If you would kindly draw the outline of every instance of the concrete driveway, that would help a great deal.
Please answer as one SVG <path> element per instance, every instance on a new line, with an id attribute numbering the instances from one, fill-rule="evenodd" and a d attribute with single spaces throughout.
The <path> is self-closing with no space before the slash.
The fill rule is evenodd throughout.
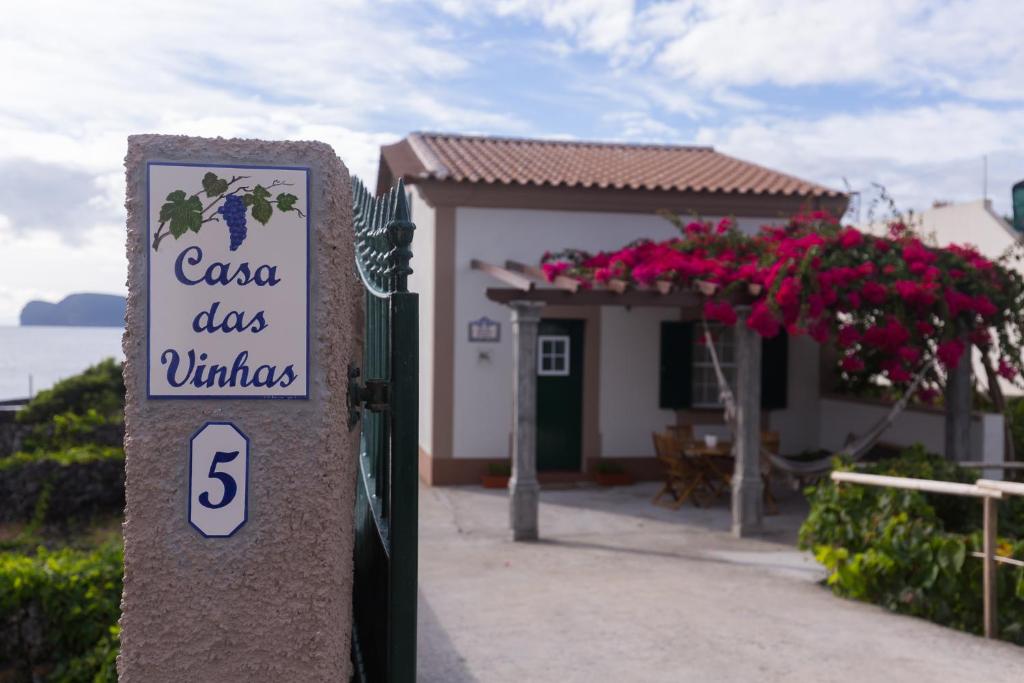
<path id="1" fill-rule="evenodd" d="M 836 597 L 818 584 L 823 574 L 809 557 L 794 550 L 795 531 L 806 510 L 798 496 L 783 502 L 783 514 L 769 518 L 764 539 L 739 541 L 728 536 L 728 511 L 724 503 L 713 509 L 669 511 L 649 504 L 656 486 L 649 484 L 613 489 L 583 488 L 542 492 L 540 543 L 512 543 L 507 525 L 507 495 L 478 488 L 421 488 L 419 680 L 450 683 L 479 682 L 768 681 L 935 681 L 1024 681 L 1024 648 L 983 639 Z"/>

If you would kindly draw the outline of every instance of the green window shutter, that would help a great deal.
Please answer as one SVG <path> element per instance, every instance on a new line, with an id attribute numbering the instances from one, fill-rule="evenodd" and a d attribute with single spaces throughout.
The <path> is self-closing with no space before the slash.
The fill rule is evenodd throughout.
<path id="1" fill-rule="evenodd" d="M 787 403 L 788 377 L 788 335 L 782 333 L 772 338 L 762 340 L 761 395 L 761 410 L 777 410 L 784 409 Z"/>
<path id="2" fill-rule="evenodd" d="M 693 323 L 686 322 L 664 321 L 661 325 L 659 389 L 659 406 L 664 409 L 677 409 L 689 407 L 692 403 Z"/>

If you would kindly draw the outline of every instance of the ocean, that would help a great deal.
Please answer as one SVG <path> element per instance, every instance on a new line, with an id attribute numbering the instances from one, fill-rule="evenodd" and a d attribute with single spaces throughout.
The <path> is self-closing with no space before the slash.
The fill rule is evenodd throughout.
<path id="1" fill-rule="evenodd" d="M 121 345 L 123 327 L 0 326 L 0 400 L 28 397 L 31 377 L 32 391 L 37 392 L 51 386 L 60 379 L 79 373 L 87 367 L 108 357 L 123 360 Z"/>

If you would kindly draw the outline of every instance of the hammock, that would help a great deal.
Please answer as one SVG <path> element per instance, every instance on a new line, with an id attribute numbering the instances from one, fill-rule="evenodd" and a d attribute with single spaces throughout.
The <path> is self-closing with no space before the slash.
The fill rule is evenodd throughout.
<path id="1" fill-rule="evenodd" d="M 933 367 L 935 360 L 930 358 L 920 369 L 905 392 L 882 419 L 860 437 L 851 441 L 835 454 L 847 457 L 855 462 L 861 460 L 895 421 L 898 416 L 905 408 L 922 383 L 929 370 Z M 736 404 L 734 395 L 724 375 L 706 319 L 702 319 L 706 346 L 709 350 L 719 388 L 720 399 L 723 405 L 725 421 L 735 438 Z M 798 476 L 820 475 L 832 469 L 833 456 L 829 456 L 807 461 L 796 461 L 767 451 L 762 445 L 760 449 L 761 456 L 768 459 L 774 467 L 784 472 Z"/>

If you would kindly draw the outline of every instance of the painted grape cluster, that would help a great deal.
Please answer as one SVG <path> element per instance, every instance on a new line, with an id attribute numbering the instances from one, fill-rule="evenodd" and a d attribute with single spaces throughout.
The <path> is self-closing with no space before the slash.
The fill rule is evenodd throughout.
<path id="1" fill-rule="evenodd" d="M 247 236 L 246 213 L 246 206 L 242 197 L 235 195 L 230 195 L 225 198 L 224 204 L 217 210 L 224 218 L 229 230 L 229 247 L 231 251 L 237 250 Z"/>
<path id="2" fill-rule="evenodd" d="M 222 221 L 227 224 L 230 250 L 236 252 L 247 238 L 247 213 L 259 224 L 266 226 L 276 211 L 282 213 L 294 212 L 304 219 L 306 214 L 296 206 L 299 197 L 289 192 L 281 192 L 275 196 L 270 191 L 275 188 L 290 187 L 291 183 L 276 179 L 265 186 L 257 183 L 247 184 L 251 176 L 237 175 L 224 179 L 210 170 L 202 177 L 200 189 L 190 194 L 181 189 L 169 193 L 159 211 L 159 225 L 153 237 L 152 248 L 156 252 L 163 240 L 170 237 L 176 240 L 189 233 L 199 233 L 205 223 Z"/>

